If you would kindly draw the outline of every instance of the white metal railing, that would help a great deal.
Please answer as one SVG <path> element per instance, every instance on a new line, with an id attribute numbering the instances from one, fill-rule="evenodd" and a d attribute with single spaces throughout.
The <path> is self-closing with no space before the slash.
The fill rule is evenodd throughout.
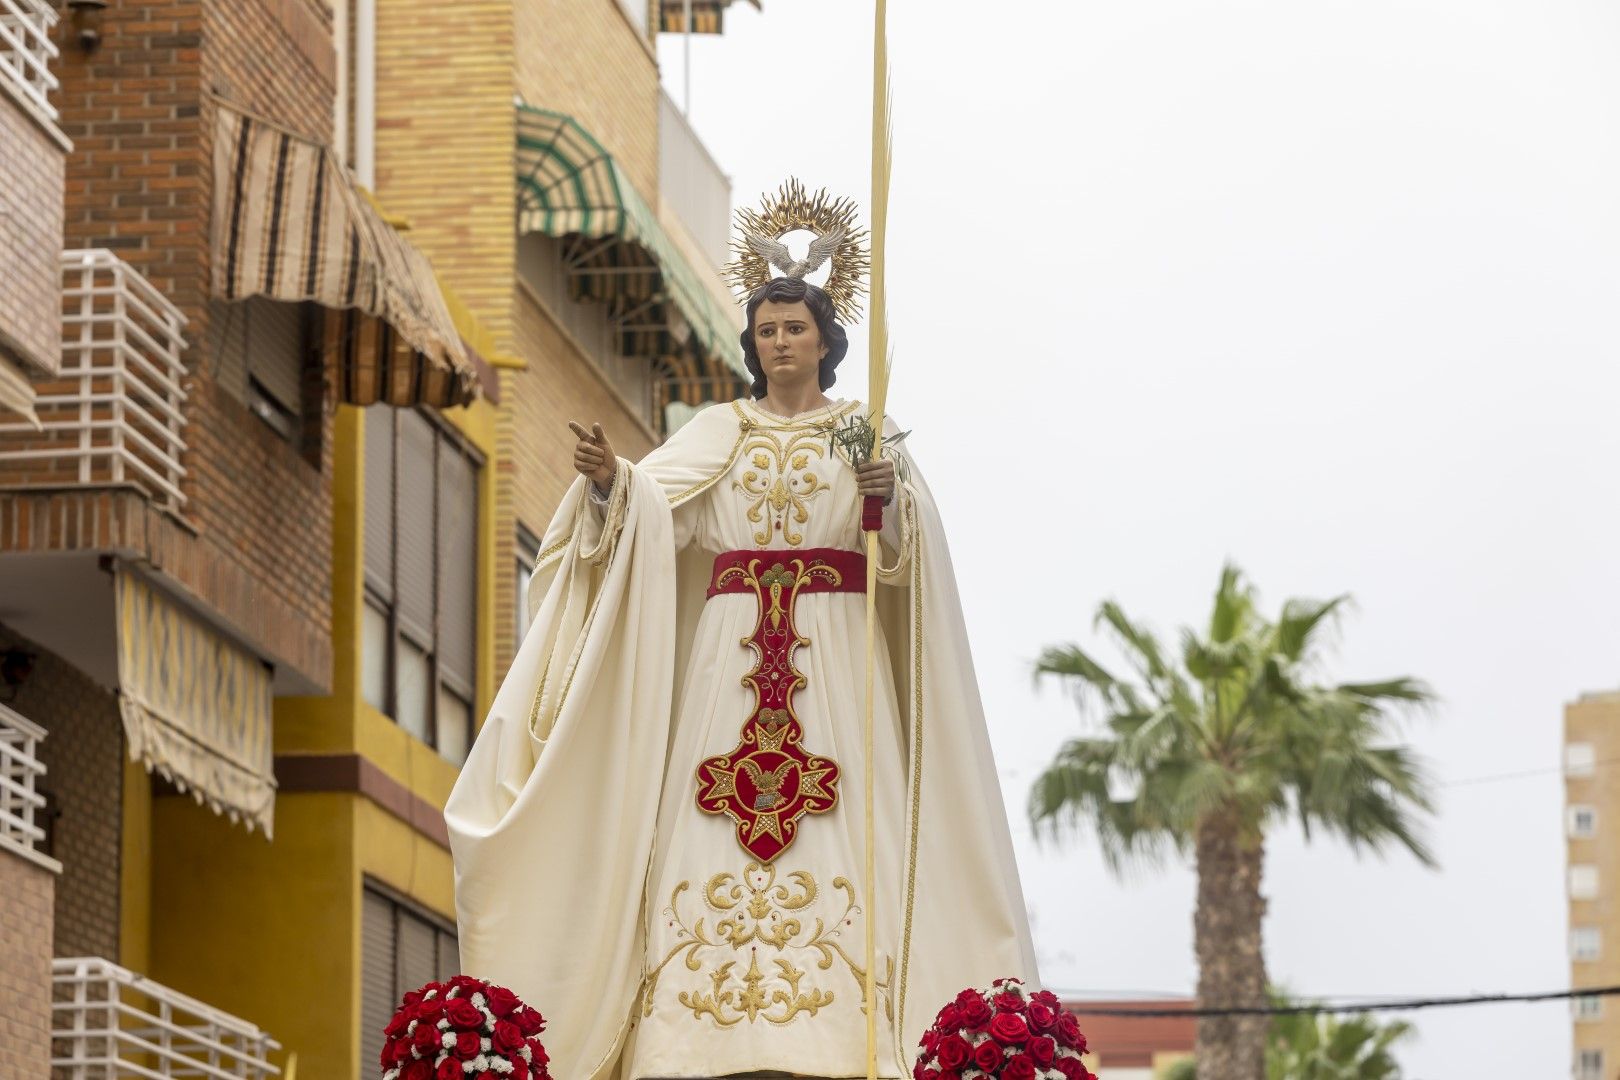
<path id="1" fill-rule="evenodd" d="M 38 758 L 38 747 L 46 735 L 45 729 L 0 703 L 0 835 L 29 850 L 44 839 L 45 833 L 35 819 L 36 812 L 45 808 L 45 798 L 37 789 L 37 779 L 47 771 Z"/>
<path id="2" fill-rule="evenodd" d="M 25 420 L 0 414 L 0 484 L 15 486 L 88 486 L 133 485 L 167 508 L 178 509 L 185 500 L 181 490 L 184 417 L 183 313 L 131 266 L 104 248 L 63 252 L 64 297 L 63 362 L 58 377 L 37 382 L 35 408 L 43 426 L 36 430 Z"/>
<path id="3" fill-rule="evenodd" d="M 260 1080 L 281 1075 L 268 1059 L 281 1045 L 253 1024 L 96 956 L 53 960 L 52 1080 L 110 1080 L 126 1078 L 163 1079 L 200 1076 L 209 1080 Z"/>
<path id="4" fill-rule="evenodd" d="M 59 51 L 50 33 L 60 16 L 49 0 L 0 0 L 0 76 L 13 84 L 44 116 L 54 123 L 58 118 L 58 112 L 47 96 L 58 87 L 58 81 L 49 68 L 49 62 L 58 56 Z"/>
<path id="5" fill-rule="evenodd" d="M 675 212 L 715 269 L 727 263 L 731 212 L 731 184 L 726 176 L 668 94 L 660 90 L 659 106 L 660 194 L 665 203 Z"/>

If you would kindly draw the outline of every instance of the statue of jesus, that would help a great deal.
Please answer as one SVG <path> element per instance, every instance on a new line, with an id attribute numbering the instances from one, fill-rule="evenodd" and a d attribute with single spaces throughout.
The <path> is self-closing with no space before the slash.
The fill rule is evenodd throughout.
<path id="1" fill-rule="evenodd" d="M 573 1080 L 702 1077 L 780 1073 L 835 1078 L 867 1074 L 863 938 L 870 919 L 876 939 L 879 1076 L 908 1076 L 921 1032 L 960 990 L 1006 976 L 1037 980 L 1027 920 L 944 532 L 928 488 L 892 426 L 883 456 L 854 464 L 838 434 L 862 405 L 827 396 L 848 341 L 828 292 L 797 277 L 775 277 L 747 297 L 743 352 L 754 381 L 750 397 L 706 408 L 639 463 L 617 458 L 601 425 L 574 424 L 576 480 L 548 528 L 531 591 L 538 609 L 445 808 L 455 861 L 462 969 L 509 987 L 545 1014 L 553 1075 Z M 861 527 L 862 496 L 885 500 L 880 548 L 874 741 L 875 910 L 865 910 L 864 764 L 866 575 Z"/>

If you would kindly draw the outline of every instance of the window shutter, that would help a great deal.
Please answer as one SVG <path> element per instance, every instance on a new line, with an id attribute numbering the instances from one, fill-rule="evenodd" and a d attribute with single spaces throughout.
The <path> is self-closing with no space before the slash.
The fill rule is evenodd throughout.
<path id="1" fill-rule="evenodd" d="M 445 442 L 440 448 L 439 525 L 439 571 L 440 593 L 439 652 L 440 670 L 463 697 L 471 697 L 475 675 L 478 499 L 478 469 L 466 455 Z"/>
<path id="2" fill-rule="evenodd" d="M 365 451 L 364 537 L 366 582 L 388 603 L 392 603 L 393 556 L 394 546 L 393 493 L 395 474 L 393 427 L 395 408 L 388 405 L 373 405 L 364 410 Z"/>
<path id="3" fill-rule="evenodd" d="M 398 500 L 398 582 L 397 611 L 402 624 L 419 643 L 431 649 L 433 643 L 435 582 L 434 497 L 434 454 L 437 437 L 430 423 L 414 410 L 399 412 L 400 438 L 397 480 Z"/>
<path id="4" fill-rule="evenodd" d="M 399 967 L 401 995 L 436 979 L 438 966 L 437 949 L 438 928 L 402 909 L 398 911 L 399 927 Z"/>
<path id="5" fill-rule="evenodd" d="M 442 930 L 438 931 L 438 978 L 442 981 L 460 973 L 459 950 L 457 935 Z"/>
<path id="6" fill-rule="evenodd" d="M 303 310 L 300 304 L 274 301 L 255 296 L 247 302 L 248 371 L 272 399 L 295 416 L 301 413 L 301 376 L 304 352 L 303 329 Z"/>
<path id="7" fill-rule="evenodd" d="M 384 1041 L 383 1032 L 399 1003 L 404 991 L 396 991 L 395 967 L 396 959 L 394 926 L 395 910 L 392 902 L 367 889 L 363 894 L 362 923 L 362 1016 L 360 1076 L 365 1079 L 379 1075 L 379 1057 Z"/>
<path id="8" fill-rule="evenodd" d="M 214 349 L 213 379 L 234 398 L 245 403 L 247 399 L 247 352 L 249 311 L 246 303 L 215 301 L 210 304 L 210 326 L 209 333 Z"/>

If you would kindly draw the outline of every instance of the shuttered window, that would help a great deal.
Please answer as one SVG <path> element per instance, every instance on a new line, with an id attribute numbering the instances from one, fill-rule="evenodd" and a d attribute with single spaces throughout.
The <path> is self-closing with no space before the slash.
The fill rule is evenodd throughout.
<path id="1" fill-rule="evenodd" d="M 526 528 L 519 524 L 517 541 L 515 627 L 514 656 L 529 628 L 530 584 L 537 565 L 537 558 L 541 541 Z"/>
<path id="2" fill-rule="evenodd" d="M 362 926 L 362 1053 L 359 1071 L 360 1080 L 374 1080 L 379 1074 L 379 1060 L 384 1040 L 383 1032 L 405 994 L 428 982 L 445 979 L 459 972 L 457 936 L 450 924 L 385 891 L 369 885 L 363 891 Z"/>
<path id="3" fill-rule="evenodd" d="M 481 462 L 448 427 L 424 412 L 377 405 L 365 410 L 365 607 L 362 678 L 366 700 L 455 763 L 462 762 L 470 742 L 476 673 L 479 479 Z"/>
<path id="4" fill-rule="evenodd" d="M 307 331 L 310 319 L 306 305 L 254 297 L 244 301 L 214 301 L 210 307 L 210 333 L 216 382 L 285 438 L 295 442 L 302 425 L 304 409 L 302 379 L 308 346 Z"/>

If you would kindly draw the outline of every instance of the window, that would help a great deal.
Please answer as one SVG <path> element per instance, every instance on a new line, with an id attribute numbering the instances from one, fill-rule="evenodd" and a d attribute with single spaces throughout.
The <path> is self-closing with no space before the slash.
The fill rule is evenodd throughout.
<path id="1" fill-rule="evenodd" d="M 1569 867 L 1569 895 L 1571 900 L 1590 900 L 1598 897 L 1599 887 L 1598 867 L 1590 864 L 1576 864 Z"/>
<path id="2" fill-rule="evenodd" d="M 372 1080 L 377 1074 L 377 1064 L 383 1045 L 383 1032 L 404 995 L 430 981 L 443 980 L 459 972 L 459 953 L 455 929 L 451 924 L 383 890 L 368 884 L 363 891 L 362 928 L 362 1031 L 363 1049 L 360 1065 L 360 1080 Z"/>
<path id="3" fill-rule="evenodd" d="M 290 443 L 298 442 L 303 422 L 304 406 L 302 384 L 305 359 L 311 342 L 309 306 L 254 297 L 241 302 L 213 302 L 210 327 L 214 356 L 214 377 L 217 383 Z"/>
<path id="4" fill-rule="evenodd" d="M 1573 1017 L 1576 1022 L 1591 1022 L 1601 1019 L 1603 999 L 1595 994 L 1574 997 L 1571 1002 Z"/>
<path id="5" fill-rule="evenodd" d="M 1582 1049 L 1577 1052 L 1576 1068 L 1575 1073 L 1577 1080 L 1603 1080 L 1603 1054 L 1601 1050 L 1593 1049 Z"/>
<path id="6" fill-rule="evenodd" d="M 1592 962 L 1601 958 L 1601 931 L 1594 927 L 1575 927 L 1570 930 L 1570 952 L 1572 960 L 1578 962 Z"/>
<path id="7" fill-rule="evenodd" d="M 374 405 L 365 412 L 365 597 L 362 684 L 365 700 L 453 763 L 463 762 L 472 737 L 476 646 L 478 483 L 481 465 L 452 431 L 422 411 Z"/>
<path id="8" fill-rule="evenodd" d="M 1565 774 L 1570 777 L 1584 777 L 1591 776 L 1595 770 L 1596 761 L 1594 748 L 1591 743 L 1579 742 L 1567 743 L 1565 749 Z"/>
<path id="9" fill-rule="evenodd" d="M 1567 829 L 1569 837 L 1573 839 L 1583 839 L 1595 837 L 1597 822 L 1596 808 L 1588 805 L 1575 805 L 1568 808 L 1567 815 Z"/>
<path id="10" fill-rule="evenodd" d="M 530 581 L 536 569 L 537 557 L 541 542 L 527 529 L 519 524 L 517 539 L 515 606 L 516 638 L 513 651 L 520 647 L 529 627 Z"/>

